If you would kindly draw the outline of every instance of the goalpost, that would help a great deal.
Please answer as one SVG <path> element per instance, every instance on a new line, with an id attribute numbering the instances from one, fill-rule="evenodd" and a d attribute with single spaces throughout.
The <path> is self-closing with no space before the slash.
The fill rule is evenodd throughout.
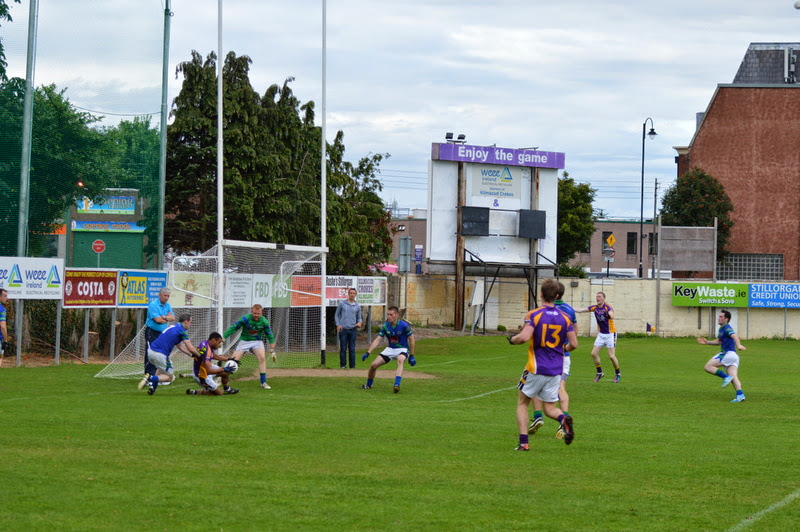
<path id="1" fill-rule="evenodd" d="M 174 257 L 169 275 L 170 301 L 175 315 L 190 314 L 193 318 L 189 334 L 192 344 L 196 346 L 214 331 L 222 333 L 256 304 L 262 305 L 275 337 L 278 360 L 274 363 L 267 356 L 267 367 L 313 367 L 322 364 L 320 349 L 322 276 L 321 271 L 321 247 L 299 246 L 225 240 L 222 249 L 223 295 L 221 304 L 218 295 L 218 251 L 216 246 L 201 255 Z M 146 346 L 143 327 L 129 345 L 95 377 L 126 378 L 141 378 Z M 170 357 L 176 374 L 191 372 L 192 359 L 176 349 Z M 244 355 L 241 369 L 256 368 L 258 363 L 253 355 Z M 224 352 L 233 349 L 241 332 L 237 332 L 225 341 Z M 220 322 L 224 324 L 222 330 L 218 330 Z"/>

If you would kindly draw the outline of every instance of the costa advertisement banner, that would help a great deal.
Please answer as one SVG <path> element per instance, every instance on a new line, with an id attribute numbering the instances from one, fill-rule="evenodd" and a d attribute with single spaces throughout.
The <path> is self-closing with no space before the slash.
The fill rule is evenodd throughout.
<path id="1" fill-rule="evenodd" d="M 63 306 L 69 308 L 112 308 L 116 307 L 117 270 L 79 269 L 66 269 L 64 277 L 64 291 Z"/>
<path id="2" fill-rule="evenodd" d="M 61 299 L 63 294 L 63 286 L 64 268 L 63 259 L 26 258 L 18 257 L 0 257 L 0 288 L 7 289 L 10 299 Z"/>

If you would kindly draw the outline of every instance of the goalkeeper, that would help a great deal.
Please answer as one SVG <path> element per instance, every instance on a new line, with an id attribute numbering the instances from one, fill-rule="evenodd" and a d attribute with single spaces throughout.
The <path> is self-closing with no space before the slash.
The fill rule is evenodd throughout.
<path id="1" fill-rule="evenodd" d="M 267 383 L 265 348 L 264 340 L 268 340 L 271 354 L 272 361 L 277 362 L 275 351 L 275 339 L 269 322 L 263 315 L 263 306 L 256 304 L 251 307 L 251 313 L 246 314 L 225 330 L 223 337 L 225 340 L 241 328 L 242 332 L 234 352 L 230 358 L 239 363 L 245 352 L 250 351 L 258 358 L 260 381 L 262 389 L 272 389 Z"/>
<path id="2" fill-rule="evenodd" d="M 415 343 L 411 327 L 407 322 L 399 319 L 399 310 L 395 305 L 387 309 L 387 320 L 380 329 L 377 336 L 362 357 L 363 362 L 369 357 L 371 351 L 377 348 L 383 337 L 387 339 L 388 345 L 371 364 L 368 371 L 368 378 L 366 384 L 362 385 L 360 389 L 371 389 L 376 375 L 377 368 L 395 359 L 397 360 L 397 368 L 394 386 L 394 393 L 399 393 L 406 358 L 413 367 L 417 363 L 414 357 Z"/>

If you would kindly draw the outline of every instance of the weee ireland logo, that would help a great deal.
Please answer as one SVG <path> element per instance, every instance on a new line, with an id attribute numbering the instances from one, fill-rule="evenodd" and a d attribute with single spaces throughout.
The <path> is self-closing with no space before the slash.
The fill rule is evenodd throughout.
<path id="1" fill-rule="evenodd" d="M 9 287 L 18 288 L 22 287 L 23 283 L 23 280 L 18 264 L 14 264 L 9 277 L 8 285 Z"/>
<path id="2" fill-rule="evenodd" d="M 61 281 L 56 266 L 52 266 L 49 273 L 47 281 L 47 288 L 57 288 L 61 285 Z"/>
<path id="3" fill-rule="evenodd" d="M 509 183 L 513 182 L 513 177 L 508 167 L 505 167 L 500 177 L 500 181 L 504 182 Z"/>

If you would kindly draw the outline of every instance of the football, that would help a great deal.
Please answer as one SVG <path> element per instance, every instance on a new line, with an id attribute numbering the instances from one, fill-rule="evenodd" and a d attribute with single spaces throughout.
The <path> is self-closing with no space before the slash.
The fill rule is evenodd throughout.
<path id="1" fill-rule="evenodd" d="M 230 373 L 234 373 L 238 370 L 239 366 L 239 365 L 236 361 L 231 359 L 231 360 L 226 361 L 223 366 L 226 372 Z"/>

